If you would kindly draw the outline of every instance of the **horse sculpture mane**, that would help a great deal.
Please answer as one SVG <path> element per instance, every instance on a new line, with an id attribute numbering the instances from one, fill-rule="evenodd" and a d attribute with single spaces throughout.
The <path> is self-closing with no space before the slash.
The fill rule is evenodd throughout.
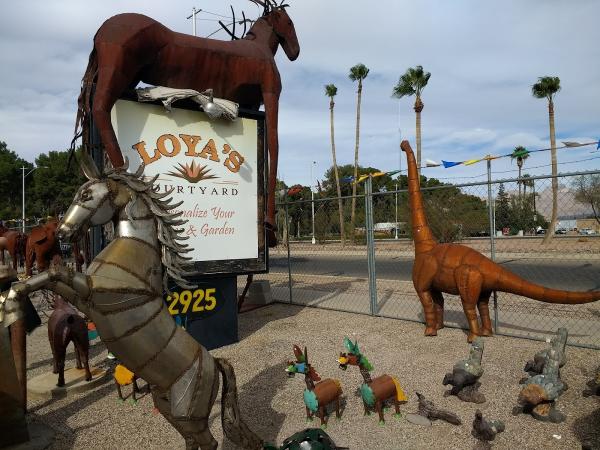
<path id="1" fill-rule="evenodd" d="M 124 184 L 131 190 L 132 198 L 125 208 L 125 212 L 129 220 L 133 221 L 135 219 L 132 213 L 132 208 L 138 198 L 145 202 L 155 216 L 159 240 L 161 247 L 161 260 L 164 268 L 163 279 L 163 286 L 165 291 L 169 292 L 168 281 L 169 275 L 180 287 L 189 288 L 194 287 L 183 278 L 192 274 L 183 266 L 189 265 L 190 258 L 181 255 L 193 250 L 187 245 L 177 242 L 190 239 L 186 236 L 181 236 L 184 228 L 174 228 L 187 222 L 179 218 L 182 213 L 171 210 L 179 207 L 183 202 L 171 203 L 172 197 L 162 200 L 172 194 L 173 189 L 160 194 L 154 185 L 158 175 L 146 181 L 143 175 L 144 167 L 142 163 L 135 173 L 127 172 L 127 162 L 123 169 L 112 169 L 105 172 L 104 177 Z"/>

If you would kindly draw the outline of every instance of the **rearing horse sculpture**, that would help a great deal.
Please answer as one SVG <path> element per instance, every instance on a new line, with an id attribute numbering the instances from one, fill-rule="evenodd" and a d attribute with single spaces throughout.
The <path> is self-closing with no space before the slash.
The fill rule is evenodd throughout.
<path id="1" fill-rule="evenodd" d="M 215 96 L 237 102 L 243 107 L 257 109 L 264 103 L 266 117 L 269 160 L 267 223 L 269 245 L 274 246 L 276 242 L 274 230 L 275 201 L 274 197 L 278 158 L 278 105 L 282 87 L 274 56 L 280 44 L 291 61 L 296 60 L 300 50 L 293 23 L 282 5 L 278 6 L 271 0 L 250 0 L 265 7 L 263 15 L 257 19 L 243 39 L 223 41 L 192 36 L 172 31 L 153 19 L 139 14 L 120 14 L 109 19 L 97 30 L 88 66 L 83 78 L 76 123 L 76 139 L 81 126 L 84 148 L 89 148 L 89 128 L 90 110 L 104 146 L 113 167 L 121 167 L 124 162 L 110 118 L 111 108 L 126 89 L 135 87 L 140 81 L 148 84 L 176 88 L 187 88 L 201 91 L 212 89 Z"/>
<path id="2" fill-rule="evenodd" d="M 9 315 L 18 308 L 19 300 L 32 291 L 44 288 L 53 290 L 74 305 L 95 323 L 99 334 L 108 349 L 127 367 L 150 384 L 155 404 L 161 413 L 185 438 L 187 449 L 215 450 L 218 446 L 208 427 L 208 418 L 219 387 L 219 372 L 223 375 L 222 420 L 224 434 L 243 448 L 257 449 L 262 447 L 262 440 L 251 431 L 240 417 L 235 377 L 232 366 L 225 360 L 214 357 L 171 319 L 162 296 L 167 274 L 181 285 L 186 286 L 183 253 L 190 250 L 180 242 L 182 229 L 174 228 L 186 222 L 170 211 L 180 205 L 170 203 L 171 199 L 163 200 L 169 193 L 157 193 L 153 188 L 153 181 L 143 181 L 143 166 L 134 174 L 117 169 L 102 175 L 84 152 L 84 172 L 90 181 L 81 186 L 58 228 L 58 237 L 74 239 L 90 225 L 102 225 L 114 219 L 116 226 L 115 239 L 94 258 L 84 275 L 54 264 L 47 271 L 21 282 L 13 283 L 11 290 L 4 299 L 0 298 L 0 306 L 5 305 L 5 313 Z"/>

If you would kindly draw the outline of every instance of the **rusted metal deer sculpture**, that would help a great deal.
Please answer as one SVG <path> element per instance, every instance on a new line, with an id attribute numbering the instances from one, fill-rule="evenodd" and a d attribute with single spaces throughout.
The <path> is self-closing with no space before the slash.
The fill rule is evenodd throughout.
<path id="1" fill-rule="evenodd" d="M 315 414 L 318 414 L 321 422 L 321 427 L 325 428 L 328 422 L 326 409 L 330 403 L 335 402 L 336 414 L 337 419 L 341 418 L 340 407 L 340 397 L 342 393 L 341 383 L 337 380 L 328 378 L 323 380 L 308 362 L 307 349 L 304 347 L 304 352 L 295 344 L 293 348 L 296 359 L 296 362 L 288 361 L 286 371 L 290 377 L 297 373 L 301 373 L 305 375 L 306 388 L 304 392 L 304 401 L 306 408 L 307 420 L 311 420 Z"/>
<path id="2" fill-rule="evenodd" d="M 90 119 L 92 115 L 111 164 L 117 168 L 123 166 L 124 162 L 110 118 L 111 108 L 126 89 L 134 87 L 141 81 L 148 84 L 176 88 L 186 88 L 202 91 L 212 89 L 215 96 L 239 103 L 242 107 L 257 109 L 264 103 L 266 117 L 269 160 L 267 223 L 269 245 L 276 245 L 274 229 L 275 200 L 274 196 L 278 161 L 278 106 L 282 87 L 274 56 L 280 44 L 290 60 L 296 60 L 300 50 L 294 26 L 283 5 L 278 5 L 272 0 L 250 0 L 264 7 L 264 11 L 242 39 L 223 41 L 192 36 L 172 31 L 153 19 L 139 14 L 121 14 L 108 19 L 99 29 L 94 38 L 94 47 L 89 58 L 89 63 L 83 78 L 76 122 L 76 139 L 82 135 L 84 148 L 90 150 Z"/>
<path id="3" fill-rule="evenodd" d="M 0 225 L 0 259 L 3 266 L 5 263 L 5 258 L 4 251 L 7 250 L 11 257 L 13 270 L 17 270 L 17 265 L 21 265 L 22 267 L 25 253 L 25 242 L 28 237 L 20 232 L 6 228 L 2 225 Z"/>

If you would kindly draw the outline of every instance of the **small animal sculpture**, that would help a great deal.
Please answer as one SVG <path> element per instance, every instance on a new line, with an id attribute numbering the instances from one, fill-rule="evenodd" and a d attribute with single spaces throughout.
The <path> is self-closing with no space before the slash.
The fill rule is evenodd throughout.
<path id="1" fill-rule="evenodd" d="M 550 348 L 553 348 L 557 352 L 559 360 L 559 367 L 563 367 L 567 363 L 566 354 L 566 345 L 568 336 L 568 332 L 566 328 L 558 328 L 557 335 L 550 340 Z M 524 371 L 529 373 L 530 376 L 543 373 L 544 366 L 549 349 L 546 349 L 539 352 L 535 355 L 533 360 L 529 360 L 524 367 Z"/>
<path id="2" fill-rule="evenodd" d="M 76 368 L 81 369 L 85 368 L 85 377 L 86 381 L 91 381 L 92 377 L 89 367 L 88 357 L 89 349 L 88 331 L 86 322 L 70 304 L 66 302 L 58 294 L 54 301 L 55 306 L 48 322 L 48 334 L 53 357 L 53 373 L 58 373 L 58 379 L 57 386 L 61 387 L 65 385 L 64 373 L 65 365 L 66 350 L 69 343 L 73 342 L 75 348 L 76 362 Z"/>
<path id="3" fill-rule="evenodd" d="M 505 426 L 503 422 L 499 420 L 495 420 L 489 421 L 483 418 L 482 412 L 478 409 L 475 414 L 475 417 L 473 423 L 472 435 L 478 439 L 484 441 L 493 441 L 497 434 L 505 431 Z"/>
<path id="4" fill-rule="evenodd" d="M 89 150 L 90 119 L 92 115 L 108 157 L 115 168 L 123 167 L 124 161 L 111 122 L 110 114 L 112 107 L 126 89 L 143 81 L 149 85 L 193 89 L 200 92 L 213 88 L 214 96 L 234 101 L 247 108 L 257 109 L 264 104 L 267 130 L 265 138 L 268 147 L 269 161 L 267 218 L 269 243 L 275 245 L 275 194 L 278 153 L 278 109 L 282 84 L 275 60 L 275 54 L 280 46 L 292 62 L 298 57 L 300 49 L 293 22 L 285 9 L 288 5 L 278 4 L 273 0 L 251 0 L 264 8 L 262 15 L 256 20 L 243 38 L 229 42 L 192 36 L 172 31 L 160 23 L 144 15 L 128 13 L 114 16 L 105 21 L 95 34 L 93 47 L 83 79 L 75 128 L 82 128 L 84 150 Z"/>
<path id="5" fill-rule="evenodd" d="M 36 264 L 38 273 L 42 272 L 48 268 L 53 257 L 61 255 L 60 245 L 56 236 L 58 225 L 57 219 L 51 218 L 44 224 L 32 228 L 26 242 L 26 275 L 31 277 L 33 267 L 34 259 Z"/>
<path id="6" fill-rule="evenodd" d="M 555 408 L 555 402 L 565 389 L 565 385 L 561 380 L 559 374 L 559 367 L 561 355 L 554 348 L 550 348 L 546 355 L 542 374 L 535 375 L 525 381 L 525 385 L 519 394 L 518 401 L 522 412 L 529 413 L 538 420 L 559 423 L 565 420 L 566 416 Z"/>
<path id="7" fill-rule="evenodd" d="M 398 381 L 395 377 L 385 374 L 372 379 L 369 372 L 374 368 L 363 354 L 362 355 L 356 341 L 353 344 L 350 339 L 346 337 L 343 343 L 349 353 L 341 353 L 338 359 L 339 365 L 342 370 L 346 370 L 348 365 L 358 366 L 364 381 L 360 388 L 360 391 L 364 406 L 364 411 L 365 415 L 369 415 L 371 409 L 376 410 L 379 416 L 379 424 L 383 425 L 385 422 L 383 408 L 385 402 L 390 400 L 394 403 L 395 411 L 394 417 L 399 418 L 401 415 L 399 407 L 400 403 L 405 403 L 407 398 Z"/>
<path id="8" fill-rule="evenodd" d="M 406 153 L 408 164 L 409 203 L 411 211 L 412 233 L 415 246 L 415 259 L 413 267 L 413 284 L 422 304 L 426 323 L 425 336 L 435 336 L 444 325 L 443 313 L 444 307 L 442 292 L 460 296 L 469 327 L 468 342 L 472 342 L 478 336 L 492 336 L 492 326 L 489 311 L 489 299 L 493 291 L 500 291 L 527 297 L 547 303 L 572 304 L 589 303 L 600 299 L 600 291 L 590 292 L 571 292 L 546 288 L 527 281 L 512 273 L 475 250 L 463 245 L 437 242 L 428 224 L 419 184 L 419 177 L 413 152 L 408 141 L 402 141 L 401 148 Z M 481 328 L 478 321 L 476 308 L 481 318 Z"/>
<path id="9" fill-rule="evenodd" d="M 136 394 L 144 394 L 150 392 L 150 387 L 147 383 L 141 390 L 137 384 L 138 376 L 121 364 L 119 364 L 115 367 L 114 374 L 114 378 L 119 398 L 122 401 L 126 400 L 130 395 L 132 398 L 132 402 L 134 405 L 137 401 Z M 122 387 L 132 385 L 132 390 L 131 394 L 124 396 L 122 392 Z"/>
<path id="10" fill-rule="evenodd" d="M 426 399 L 423 395 L 418 392 L 416 392 L 418 399 L 418 409 L 417 414 L 427 418 L 432 421 L 438 420 L 442 420 L 454 425 L 460 425 L 461 421 L 459 417 L 455 414 L 447 410 L 441 409 L 436 407 L 433 402 Z"/>
<path id="11" fill-rule="evenodd" d="M 271 444 L 265 444 L 263 448 L 265 450 L 348 450 L 348 447 L 341 447 L 336 445 L 331 437 L 324 431 L 318 428 L 308 428 L 285 439 L 281 447 Z"/>
<path id="12" fill-rule="evenodd" d="M 333 379 L 321 379 L 312 366 L 308 362 L 307 349 L 305 346 L 304 354 L 296 344 L 293 348 L 296 359 L 296 363 L 288 361 L 286 371 L 290 377 L 297 373 L 301 373 L 305 375 L 306 388 L 304 392 L 304 401 L 306 408 L 307 420 L 311 420 L 315 414 L 318 414 L 321 422 L 321 427 L 326 428 L 328 422 L 326 408 L 330 403 L 335 402 L 336 416 L 339 420 L 341 418 L 340 407 L 340 397 L 342 393 L 342 389 L 339 380 Z"/>
<path id="13" fill-rule="evenodd" d="M 443 380 L 443 386 L 452 385 L 449 395 L 455 395 L 464 402 L 483 403 L 486 401 L 484 395 L 478 391 L 480 384 L 478 380 L 484 372 L 481 363 L 484 347 L 484 341 L 480 338 L 476 338 L 472 343 L 468 359 L 457 362 L 453 367 L 453 372 L 446 374 Z"/>

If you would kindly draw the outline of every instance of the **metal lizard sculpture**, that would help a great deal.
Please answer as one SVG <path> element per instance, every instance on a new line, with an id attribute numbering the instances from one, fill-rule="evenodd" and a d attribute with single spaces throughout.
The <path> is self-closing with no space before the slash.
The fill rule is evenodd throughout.
<path id="1" fill-rule="evenodd" d="M 265 108 L 269 162 L 267 221 L 269 245 L 275 246 L 275 190 L 278 159 L 278 115 L 279 99 L 282 87 L 274 56 L 280 45 L 291 62 L 298 57 L 300 49 L 294 26 L 285 9 L 286 5 L 278 5 L 272 0 L 250 0 L 264 7 L 264 11 L 241 40 L 225 41 L 197 37 L 175 32 L 147 16 L 128 13 L 109 18 L 97 31 L 88 66 L 82 80 L 82 88 L 78 103 L 75 140 L 82 134 L 84 149 L 90 149 L 90 119 L 92 115 L 105 149 L 113 167 L 122 167 L 123 158 L 110 118 L 111 108 L 126 89 L 135 87 L 140 81 L 157 86 L 194 89 L 198 91 L 213 90 L 214 96 L 237 102 L 243 107 L 257 110 L 263 103 Z"/>
<path id="2" fill-rule="evenodd" d="M 219 388 L 219 371 L 223 378 L 222 401 L 222 421 L 224 434 L 244 449 L 261 449 L 263 441 L 251 431 L 240 417 L 234 370 L 227 360 L 212 357 L 210 353 L 174 322 L 167 310 L 163 297 L 167 274 L 181 285 L 190 287 L 182 277 L 186 275 L 184 253 L 190 249 L 178 241 L 183 240 L 177 227 L 184 223 L 172 209 L 180 206 L 164 199 L 170 192 L 160 194 L 153 189 L 154 179 L 147 181 L 142 178 L 143 164 L 134 175 L 119 169 L 101 175 L 88 154 L 83 153 L 83 169 L 89 181 L 81 186 L 58 228 L 60 239 L 75 238 L 89 226 L 105 224 L 114 219 L 116 238 L 96 256 L 84 274 L 54 264 L 49 270 L 21 282 L 14 282 L 9 293 L 0 297 L 0 306 L 4 305 L 4 311 L 0 310 L 0 321 L 14 318 L 21 298 L 38 289 L 53 290 L 74 305 L 95 323 L 99 334 L 109 351 L 138 376 L 150 384 L 156 407 L 185 439 L 187 449 L 215 450 L 218 445 L 208 429 L 208 418 Z"/>
<path id="3" fill-rule="evenodd" d="M 414 286 L 423 307 L 426 323 L 425 336 L 435 336 L 444 325 L 443 316 L 444 299 L 441 293 L 446 293 L 460 296 L 469 327 L 468 342 L 472 342 L 478 336 L 489 336 L 493 334 L 489 311 L 489 299 L 493 291 L 501 291 L 531 298 L 543 302 L 565 304 L 579 304 L 592 302 L 600 299 L 600 291 L 584 292 L 572 292 L 546 288 L 527 281 L 502 267 L 480 253 L 464 245 L 447 243 L 441 244 L 437 242 L 428 224 L 420 189 L 415 157 L 408 141 L 403 141 L 400 146 L 406 154 L 408 165 L 409 204 L 411 209 L 412 231 L 415 247 L 415 258 L 412 277 Z M 476 308 L 478 308 L 481 319 L 481 328 L 478 322 Z"/>

